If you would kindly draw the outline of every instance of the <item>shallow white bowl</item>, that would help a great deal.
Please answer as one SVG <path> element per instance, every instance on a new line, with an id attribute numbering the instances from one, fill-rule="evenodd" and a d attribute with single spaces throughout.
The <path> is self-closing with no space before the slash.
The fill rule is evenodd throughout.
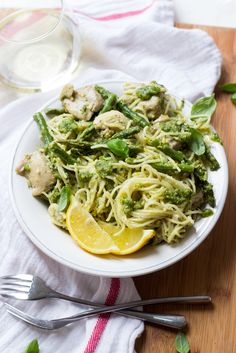
<path id="1" fill-rule="evenodd" d="M 209 173 L 209 180 L 213 183 L 216 200 L 216 206 L 214 216 L 197 221 L 194 226 L 188 232 L 186 236 L 180 243 L 173 245 L 161 244 L 157 246 L 146 246 L 138 252 L 128 256 L 120 257 L 112 255 L 98 256 L 88 253 L 75 244 L 71 237 L 65 232 L 52 224 L 46 206 L 36 198 L 32 197 L 31 192 L 27 185 L 25 178 L 21 177 L 15 173 L 15 168 L 26 153 L 33 152 L 40 144 L 40 137 L 38 129 L 34 121 L 31 118 L 18 142 L 12 162 L 10 181 L 10 192 L 16 216 L 23 229 L 35 245 L 50 257 L 59 262 L 76 270 L 87 273 L 97 275 L 113 277 L 126 277 L 142 275 L 162 269 L 175 263 L 193 251 L 208 235 L 216 223 L 222 211 L 227 193 L 228 181 L 228 168 L 225 153 L 223 147 L 217 143 L 212 144 L 212 149 L 221 166 L 218 171 Z M 101 83 L 106 88 L 121 95 L 122 87 L 122 82 Z M 190 112 L 191 108 L 191 103 L 186 102 L 184 112 L 187 116 Z M 43 107 L 54 106 L 57 104 L 57 99 L 53 99 Z"/>

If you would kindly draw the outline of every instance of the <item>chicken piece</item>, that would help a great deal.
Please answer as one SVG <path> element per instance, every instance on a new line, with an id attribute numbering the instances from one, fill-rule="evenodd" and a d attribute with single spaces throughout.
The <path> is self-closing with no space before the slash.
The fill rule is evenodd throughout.
<path id="1" fill-rule="evenodd" d="M 112 110 L 105 113 L 98 115 L 95 119 L 93 123 L 96 129 L 100 130 L 104 130 L 103 132 L 103 136 L 105 137 L 109 137 L 116 132 L 119 131 L 126 129 L 127 125 L 130 120 L 123 114 L 121 112 L 114 110 Z"/>
<path id="2" fill-rule="evenodd" d="M 53 224 L 54 223 L 56 225 L 65 229 L 67 229 L 66 224 L 66 214 L 63 212 L 59 212 L 58 209 L 58 205 L 55 203 L 53 203 L 49 206 L 48 211 L 51 218 Z"/>
<path id="3" fill-rule="evenodd" d="M 94 86 L 87 86 L 83 88 L 77 90 L 76 91 L 72 85 L 66 85 L 63 89 L 60 96 L 64 109 L 78 119 L 87 121 L 91 119 L 93 113 L 98 111 L 102 108 L 103 104 L 103 99 L 101 95 L 95 90 Z"/>
<path id="4" fill-rule="evenodd" d="M 161 95 L 159 96 L 157 96 L 153 95 L 149 100 L 143 101 L 142 101 L 136 105 L 133 109 L 134 110 L 139 113 L 143 114 L 144 111 L 147 115 L 149 119 L 155 119 L 159 117 L 163 112 L 163 99 Z"/>
<path id="5" fill-rule="evenodd" d="M 29 185 L 32 189 L 32 196 L 40 196 L 43 192 L 47 192 L 52 186 L 56 181 L 54 176 L 50 168 L 47 160 L 44 154 L 39 151 L 34 151 L 31 155 L 27 155 L 16 170 L 19 174 L 25 176 L 28 180 Z"/>

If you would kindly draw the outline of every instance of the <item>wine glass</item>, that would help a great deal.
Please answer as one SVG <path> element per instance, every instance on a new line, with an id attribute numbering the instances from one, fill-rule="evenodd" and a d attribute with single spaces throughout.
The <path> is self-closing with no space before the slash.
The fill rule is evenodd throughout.
<path id="1" fill-rule="evenodd" d="M 51 90 L 71 80 L 79 64 L 80 52 L 81 47 L 78 24 L 75 21 L 73 12 L 65 1 L 61 0 L 42 0 L 38 1 L 26 0 L 1 0 L 0 8 L 0 79 L 9 85 L 22 91 L 46 91 Z"/>

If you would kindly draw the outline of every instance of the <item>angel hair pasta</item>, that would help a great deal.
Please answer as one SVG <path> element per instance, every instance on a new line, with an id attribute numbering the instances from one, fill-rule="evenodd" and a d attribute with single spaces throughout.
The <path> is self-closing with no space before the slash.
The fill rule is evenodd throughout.
<path id="1" fill-rule="evenodd" d="M 208 169 L 217 170 L 220 166 L 211 151 L 212 140 L 221 141 L 210 125 L 210 119 L 217 105 L 213 96 L 201 98 L 193 105 L 191 117 L 186 117 L 183 112 L 184 101 L 177 100 L 166 91 L 165 87 L 153 81 L 148 84 L 140 83 L 125 83 L 122 97 L 108 91 L 102 86 L 92 86 L 76 89 L 71 85 L 66 85 L 62 90 L 58 107 L 34 114 L 34 118 L 40 130 L 43 146 L 33 153 L 25 156 L 17 171 L 27 177 L 33 195 L 45 198 L 49 205 L 49 213 L 53 223 L 60 227 L 67 228 L 65 221 L 67 209 L 72 196 L 98 221 L 106 222 L 119 227 L 120 230 L 127 228 L 134 229 L 153 229 L 156 233 L 156 242 L 164 241 L 168 243 L 176 242 L 185 235 L 187 229 L 200 217 L 210 216 L 215 205 L 213 187 L 208 181 Z"/>

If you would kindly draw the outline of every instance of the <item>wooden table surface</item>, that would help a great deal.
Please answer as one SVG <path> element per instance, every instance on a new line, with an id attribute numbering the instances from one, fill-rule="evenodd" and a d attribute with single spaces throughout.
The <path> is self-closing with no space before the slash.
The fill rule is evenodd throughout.
<path id="1" fill-rule="evenodd" d="M 178 263 L 161 271 L 135 279 L 136 285 L 142 298 L 148 298 L 160 296 L 208 294 L 212 297 L 213 305 L 201 306 L 162 306 L 148 307 L 150 311 L 159 311 L 185 314 L 189 325 L 187 333 L 192 353 L 236 353 L 236 107 L 231 103 L 229 96 L 216 90 L 216 96 L 218 103 L 217 110 L 213 119 L 213 124 L 222 138 L 229 163 L 229 186 L 228 195 L 224 210 L 216 226 L 209 236 L 194 252 Z M 212 36 L 223 55 L 224 63 L 220 82 L 236 82 L 236 30 L 215 28 L 211 27 L 179 25 L 179 27 L 190 28 L 201 28 L 205 30 Z M 147 325 L 144 334 L 137 342 L 136 349 L 138 353 L 176 353 L 174 346 L 176 332 Z"/>

